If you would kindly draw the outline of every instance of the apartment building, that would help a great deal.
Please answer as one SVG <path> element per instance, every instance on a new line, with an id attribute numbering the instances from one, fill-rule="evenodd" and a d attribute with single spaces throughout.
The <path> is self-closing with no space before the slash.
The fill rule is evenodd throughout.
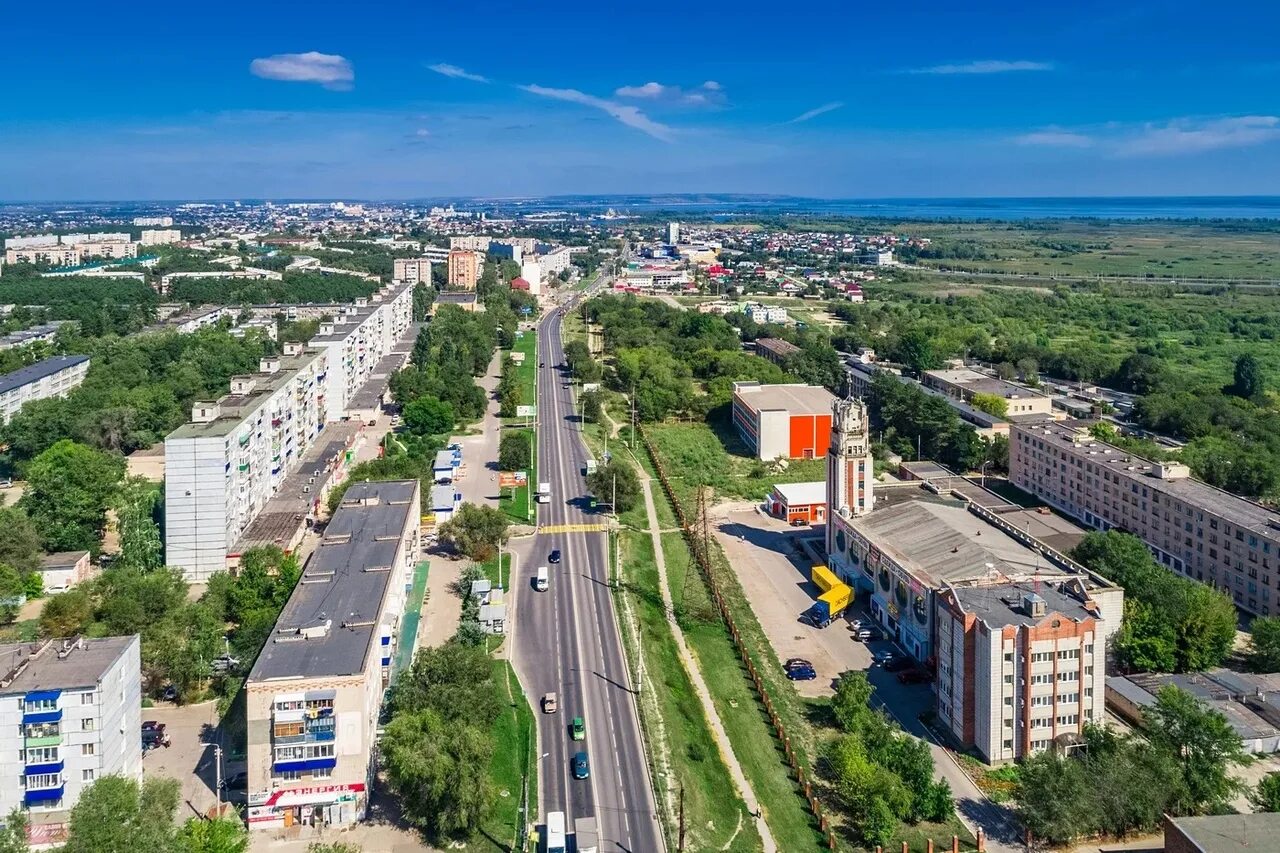
<path id="1" fill-rule="evenodd" d="M 937 675 L 935 686 L 938 719 L 964 746 L 973 746 L 988 764 L 1016 760 L 1057 745 L 1078 742 L 1086 724 L 1102 722 L 1105 710 L 1107 641 L 1119 624 L 1108 624 L 1097 597 L 1099 593 L 1122 597 L 1113 587 L 1098 587 L 1085 575 L 1040 582 L 946 585 L 936 597 Z"/>
<path id="2" fill-rule="evenodd" d="M 158 229 L 154 230 L 141 230 L 139 242 L 141 246 L 167 245 L 182 241 L 182 232 L 178 229 Z"/>
<path id="3" fill-rule="evenodd" d="M 166 564 L 181 568 L 191 582 L 203 582 L 214 573 L 227 568 L 234 544 L 278 489 L 290 470 L 319 436 L 325 422 L 327 375 L 333 371 L 327 349 L 303 349 L 298 343 L 288 343 L 283 357 L 262 358 L 259 373 L 232 377 L 229 394 L 214 402 L 195 402 L 191 422 L 172 432 L 165 440 Z"/>
<path id="4" fill-rule="evenodd" d="M 491 243 L 493 238 L 482 235 L 459 235 L 461 236 L 450 236 L 450 250 L 477 252 L 487 252 Z"/>
<path id="5" fill-rule="evenodd" d="M 380 361 L 412 327 L 412 284 L 402 283 L 386 287 L 367 299 L 357 299 L 354 305 L 346 306 L 329 321 L 321 323 L 318 335 L 311 339 L 309 346 L 327 351 L 330 370 L 326 377 L 326 419 L 333 421 L 344 417 L 350 401 L 361 387 L 372 377 Z"/>
<path id="6" fill-rule="evenodd" d="M 29 823 L 28 836 L 34 847 L 48 847 L 65 841 L 69 813 L 85 789 L 103 776 L 118 775 L 138 780 L 142 779 L 140 643 L 137 635 L 119 637 L 58 639 L 0 645 L 0 718 L 8 722 L 0 733 L 0 771 L 9 782 L 0 787 L 0 808 L 6 816 L 15 808 L 26 810 Z"/>
<path id="7" fill-rule="evenodd" d="M 157 217 L 135 217 L 132 221 L 133 226 L 139 226 L 165 228 L 172 226 L 174 221 L 171 216 L 159 216 Z"/>
<path id="8" fill-rule="evenodd" d="M 132 258 L 137 256 L 137 244 L 127 241 L 93 241 L 74 244 L 74 248 L 79 250 L 84 260 L 96 258 L 111 259 L 117 259 Z"/>
<path id="9" fill-rule="evenodd" d="M 380 706 L 393 673 L 399 624 L 419 556 L 420 485 L 417 480 L 361 483 L 349 487 L 246 681 L 248 825 L 252 831 L 306 825 L 346 826 L 365 818 L 375 771 L 374 753 Z"/>
<path id="10" fill-rule="evenodd" d="M 72 389 L 83 382 L 90 365 L 90 357 L 82 355 L 54 356 L 5 374 L 0 374 L 0 424 L 7 424 L 25 404 L 35 400 L 66 396 Z"/>
<path id="11" fill-rule="evenodd" d="M 1053 413 L 1052 398 L 1030 388 L 970 370 L 962 369 L 924 371 L 922 383 L 925 387 L 934 389 L 967 403 L 971 403 L 976 394 L 984 394 L 1006 400 L 1006 417 L 1026 415 L 1049 415 Z"/>
<path id="12" fill-rule="evenodd" d="M 57 320 L 47 323 L 36 325 L 0 336 L 0 351 L 28 345 L 37 342 L 51 342 L 55 339 L 59 329 L 70 321 L 64 320 Z"/>
<path id="13" fill-rule="evenodd" d="M 431 260 L 424 257 L 418 258 L 397 258 L 393 260 L 393 280 L 397 282 L 405 282 L 411 284 L 425 283 L 430 284 L 432 280 L 431 271 Z"/>
<path id="14" fill-rule="evenodd" d="M 480 272 L 480 255 L 477 251 L 457 249 L 449 252 L 447 263 L 447 286 L 451 289 L 460 289 L 475 290 Z"/>
<path id="15" fill-rule="evenodd" d="M 571 250 L 567 247 L 560 247 L 542 246 L 538 257 L 541 268 L 544 274 L 549 276 L 558 274 L 568 269 L 571 264 Z"/>
<path id="16" fill-rule="evenodd" d="M 37 246 L 39 245 L 5 249 L 5 264 L 25 263 L 30 264 L 43 264 L 55 267 L 64 266 L 74 266 L 81 263 L 84 256 L 82 251 L 78 247 L 56 245 L 48 246 Z"/>
<path id="17" fill-rule="evenodd" d="M 1238 608 L 1256 616 L 1280 613 L 1280 515 L 1263 506 L 1194 479 L 1184 464 L 1154 462 L 1095 439 L 1088 433 L 1088 422 L 1072 422 L 1013 425 L 1010 434 L 1010 481 L 1089 526 L 1103 530 L 1122 529 L 1144 540 L 1160 563 L 1183 576 L 1227 591 Z"/>

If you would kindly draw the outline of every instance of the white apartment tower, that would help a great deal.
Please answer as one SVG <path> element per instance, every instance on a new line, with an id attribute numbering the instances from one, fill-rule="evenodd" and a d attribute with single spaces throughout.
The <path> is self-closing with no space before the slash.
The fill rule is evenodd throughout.
<path id="1" fill-rule="evenodd" d="M 318 335 L 310 341 L 309 346 L 328 352 L 329 369 L 326 379 L 326 420 L 336 421 L 344 416 L 348 403 L 362 385 L 372 376 L 379 362 L 409 330 L 412 324 L 412 284 L 402 283 L 385 288 L 368 299 L 358 299 L 354 305 L 346 307 L 329 322 L 321 324 Z"/>
<path id="2" fill-rule="evenodd" d="M 28 812 L 29 837 L 34 847 L 47 847 L 64 842 L 69 813 L 85 789 L 103 776 L 116 775 L 139 780 L 142 776 L 140 647 L 138 635 L 92 639 L 76 638 L 0 645 L 0 752 L 0 771 L 8 781 L 0 787 L 0 808 L 6 816 L 16 807 Z"/>
<path id="3" fill-rule="evenodd" d="M 680 235 L 680 226 L 678 222 L 669 222 L 667 225 L 667 244 L 673 246 L 678 244 Z"/>
<path id="4" fill-rule="evenodd" d="M 393 260 L 393 281 L 414 284 L 422 283 L 431 284 L 431 259 L 424 257 L 418 258 L 397 258 Z"/>
<path id="5" fill-rule="evenodd" d="M 832 405 L 832 428 L 827 460 L 827 518 L 826 533 L 828 553 L 837 553 L 835 537 L 841 526 L 849 528 L 851 518 L 869 513 L 873 507 L 873 492 L 874 472 L 867 407 L 860 398 L 836 399 Z"/>

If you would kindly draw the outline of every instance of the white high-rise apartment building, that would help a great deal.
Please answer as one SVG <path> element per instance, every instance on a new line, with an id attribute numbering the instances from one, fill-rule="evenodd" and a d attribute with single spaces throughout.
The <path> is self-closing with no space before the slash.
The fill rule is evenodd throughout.
<path id="1" fill-rule="evenodd" d="M 328 352 L 330 370 L 326 378 L 326 419 L 337 420 L 343 417 L 349 401 L 360 387 L 370 378 L 379 362 L 409 330 L 412 324 L 412 284 L 402 283 L 384 288 L 368 300 L 357 300 L 355 305 L 347 307 L 330 322 L 321 324 L 318 335 L 310 341 L 309 346 Z"/>
<path id="2" fill-rule="evenodd" d="M 135 217 L 132 221 L 133 226 L 158 227 L 166 228 L 173 225 L 173 218 L 170 216 L 160 216 L 158 217 Z"/>
<path id="3" fill-rule="evenodd" d="M 673 246 L 679 244 L 680 230 L 680 226 L 678 222 L 669 222 L 667 225 L 667 244 Z"/>
<path id="4" fill-rule="evenodd" d="M 69 813 L 85 789 L 103 776 L 116 775 L 139 780 L 142 774 L 140 645 L 138 635 L 90 639 L 80 638 L 0 645 L 0 756 L 0 770 L 7 782 L 0 786 L 0 808 L 6 816 L 16 807 L 26 810 L 29 823 L 29 836 L 34 846 L 45 847 L 64 842 Z"/>
<path id="5" fill-rule="evenodd" d="M 233 377 L 229 394 L 214 402 L 198 402 L 193 405 L 192 422 L 171 433 L 165 441 L 166 479 L 166 562 L 182 569 L 191 582 L 204 582 L 211 574 L 225 569 L 234 544 L 282 483 L 289 470 L 318 437 L 325 420 L 326 374 L 331 371 L 328 351 L 286 344 L 285 356 L 261 359 L 260 373 Z"/>
<path id="6" fill-rule="evenodd" d="M 0 374 L 0 424 L 6 424 L 27 402 L 54 397 L 64 397 L 75 387 L 81 384 L 87 374 L 90 363 L 89 357 L 84 355 L 50 357 L 7 374 Z"/>
<path id="7" fill-rule="evenodd" d="M 155 230 L 141 230 L 139 243 L 144 246 L 161 245 L 165 245 L 180 242 L 182 239 L 182 232 L 178 229 L 159 229 Z"/>
<path id="8" fill-rule="evenodd" d="M 418 258 L 396 258 L 393 262 L 393 280 L 397 282 L 405 282 L 411 284 L 424 283 L 431 284 L 431 260 L 425 257 Z"/>

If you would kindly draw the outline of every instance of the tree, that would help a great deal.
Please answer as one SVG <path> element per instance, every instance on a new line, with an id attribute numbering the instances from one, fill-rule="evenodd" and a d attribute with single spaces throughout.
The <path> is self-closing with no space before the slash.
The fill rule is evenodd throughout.
<path id="1" fill-rule="evenodd" d="M 500 392 L 500 401 L 499 416 L 506 418 L 517 417 L 518 407 L 524 404 L 524 388 L 517 382 L 512 382 L 506 390 Z"/>
<path id="2" fill-rule="evenodd" d="M 42 637 L 50 638 L 69 637 L 83 632 L 92 620 L 93 614 L 92 602 L 86 590 L 82 588 L 76 588 L 50 597 L 44 604 L 39 619 L 39 632 Z"/>
<path id="3" fill-rule="evenodd" d="M 30 849 L 27 837 L 27 832 L 29 821 L 27 812 L 20 807 L 15 807 L 9 814 L 0 828 L 0 853 L 28 853 Z"/>
<path id="4" fill-rule="evenodd" d="M 249 846 L 249 838 L 246 828 L 240 819 L 227 817 L 208 819 L 201 817 L 192 817 L 187 820 L 178 831 L 175 848 L 176 853 L 245 853 Z"/>
<path id="5" fill-rule="evenodd" d="M 1039 364 L 1035 359 L 1028 357 L 1019 359 L 1016 365 L 1017 369 L 1025 383 L 1034 387 L 1039 384 Z"/>
<path id="6" fill-rule="evenodd" d="M 423 395 L 405 405 L 402 414 L 405 426 L 412 432 L 421 435 L 447 434 L 452 431 L 456 422 L 455 413 L 451 405 L 431 395 Z"/>
<path id="7" fill-rule="evenodd" d="M 1139 394 L 1147 394 L 1159 389 L 1166 384 L 1168 375 L 1166 367 L 1162 359 L 1149 353 L 1135 352 L 1122 361 L 1113 380 L 1124 390 Z"/>
<path id="8" fill-rule="evenodd" d="M 1265 378 L 1260 363 L 1252 353 L 1244 353 L 1236 357 L 1234 364 L 1234 375 L 1233 382 L 1225 390 L 1232 395 L 1249 400 L 1260 398 L 1265 393 Z"/>
<path id="9" fill-rule="evenodd" d="M 139 850 L 150 851 L 173 850 L 176 834 L 172 820 L 179 801 L 180 787 L 176 780 L 160 777 L 147 778 L 140 786 L 134 779 L 118 776 L 104 776 L 84 790 L 70 813 L 68 838 L 62 853 L 135 853 Z"/>
<path id="10" fill-rule="evenodd" d="M 849 670 L 842 674 L 837 681 L 835 693 L 831 701 L 832 710 L 842 729 L 850 733 L 861 731 L 868 716 L 873 713 L 870 704 L 872 688 L 865 672 Z"/>
<path id="11" fill-rule="evenodd" d="M 163 563 L 161 533 L 154 517 L 155 509 L 159 499 L 159 487 L 139 477 L 132 477 L 125 482 L 116 496 L 115 504 L 121 549 L 119 557 L 115 565 L 117 569 L 134 570 L 144 572 L 159 568 Z"/>
<path id="12" fill-rule="evenodd" d="M 47 547 L 57 550 L 98 550 L 106 521 L 106 513 L 119 487 L 125 469 L 124 460 L 68 440 L 61 440 L 32 460 L 27 469 L 27 489 L 19 503 L 44 535 Z"/>
<path id="13" fill-rule="evenodd" d="M 1036 840 L 1059 844 L 1065 844 L 1090 831 L 1093 825 L 1090 790 L 1092 783 L 1083 764 L 1068 758 L 1062 758 L 1051 752 L 1047 751 L 1030 756 L 1020 765 L 1014 792 L 1019 820 Z"/>
<path id="14" fill-rule="evenodd" d="M 634 467 L 617 457 L 606 464 L 598 467 L 596 471 L 586 477 L 586 484 L 591 493 L 600 501 L 613 501 L 615 512 L 626 512 L 638 504 L 642 495 L 642 488 Z"/>
<path id="15" fill-rule="evenodd" d="M 927 370 L 935 369 L 942 364 L 942 359 L 938 355 L 934 347 L 933 340 L 927 332 L 921 329 L 913 328 L 904 333 L 899 339 L 897 350 L 899 360 L 917 374 L 921 374 Z"/>
<path id="16" fill-rule="evenodd" d="M 584 421 L 592 423 L 604 423 L 603 406 L 600 393 L 596 391 L 582 393 L 581 400 Z"/>
<path id="17" fill-rule="evenodd" d="M 1215 813 L 1226 806 L 1241 784 L 1228 773 L 1232 766 L 1243 762 L 1246 757 L 1241 739 L 1222 714 L 1205 705 L 1193 695 L 1169 684 L 1158 692 L 1155 703 L 1144 711 L 1144 723 L 1148 740 L 1152 747 L 1174 757 L 1181 765 L 1185 799 L 1175 805 L 1180 814 Z"/>
<path id="18" fill-rule="evenodd" d="M 391 706 L 395 714 L 412 713 L 426 709 L 433 710 L 446 720 L 467 719 L 486 726 L 499 715 L 492 661 L 485 649 L 449 642 L 441 646 L 422 649 L 415 657 L 408 673 L 396 683 L 392 693 Z"/>
<path id="19" fill-rule="evenodd" d="M 387 726 L 379 746 L 389 782 L 398 795 L 406 818 L 434 839 L 467 838 L 474 834 L 491 808 L 494 796 L 487 772 L 493 751 L 493 740 L 488 730 L 465 720 L 445 721 L 434 709 L 397 714 Z"/>
<path id="20" fill-rule="evenodd" d="M 1280 672 L 1280 617 L 1256 617 L 1250 627 L 1250 638 L 1247 653 L 1247 664 L 1253 672 L 1270 673 Z"/>
<path id="21" fill-rule="evenodd" d="M 973 407 L 992 415 L 1002 418 L 1006 416 L 1008 408 L 1008 401 L 1003 397 L 997 394 L 979 392 L 972 395 L 969 402 Z"/>
<path id="22" fill-rule="evenodd" d="M 6 564 L 23 573 L 34 571 L 40 567 L 41 543 L 40 536 L 34 524 L 21 509 L 14 507 L 0 507 L 0 530 L 4 531 L 5 536 L 0 536 L 0 564 Z"/>
<path id="23" fill-rule="evenodd" d="M 1255 810 L 1261 812 L 1280 812 L 1280 772 L 1272 772 L 1265 775 L 1250 794 L 1249 799 Z"/>
<path id="24" fill-rule="evenodd" d="M 531 464 L 530 434 L 523 430 L 507 430 L 502 433 L 499 444 L 498 465 L 501 471 L 527 471 Z"/>
<path id="25" fill-rule="evenodd" d="M 16 618 L 21 607 L 22 599 L 25 594 L 25 584 L 22 575 L 11 566 L 0 564 L 0 620 L 5 624 L 11 624 Z"/>
<path id="26" fill-rule="evenodd" d="M 478 562 L 492 558 L 500 544 L 505 543 L 508 536 L 508 520 L 505 514 L 495 508 L 465 503 L 458 508 L 450 519 L 439 527 L 438 534 L 440 540 L 449 544 L 462 554 Z"/>

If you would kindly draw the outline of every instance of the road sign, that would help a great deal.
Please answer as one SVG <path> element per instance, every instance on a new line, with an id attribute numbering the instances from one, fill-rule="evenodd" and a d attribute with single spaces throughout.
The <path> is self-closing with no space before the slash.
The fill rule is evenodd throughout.
<path id="1" fill-rule="evenodd" d="M 529 306 L 522 306 L 520 310 L 522 314 L 527 316 L 532 313 L 532 308 Z"/>
<path id="2" fill-rule="evenodd" d="M 517 471 L 515 472 L 499 472 L 499 488 L 516 488 L 528 485 L 528 475 L 526 471 Z"/>
<path id="3" fill-rule="evenodd" d="M 583 383 L 582 389 L 584 393 L 598 392 L 600 388 L 600 383 Z"/>
<path id="4" fill-rule="evenodd" d="M 517 405 L 516 417 L 529 418 L 536 417 L 536 405 Z"/>

